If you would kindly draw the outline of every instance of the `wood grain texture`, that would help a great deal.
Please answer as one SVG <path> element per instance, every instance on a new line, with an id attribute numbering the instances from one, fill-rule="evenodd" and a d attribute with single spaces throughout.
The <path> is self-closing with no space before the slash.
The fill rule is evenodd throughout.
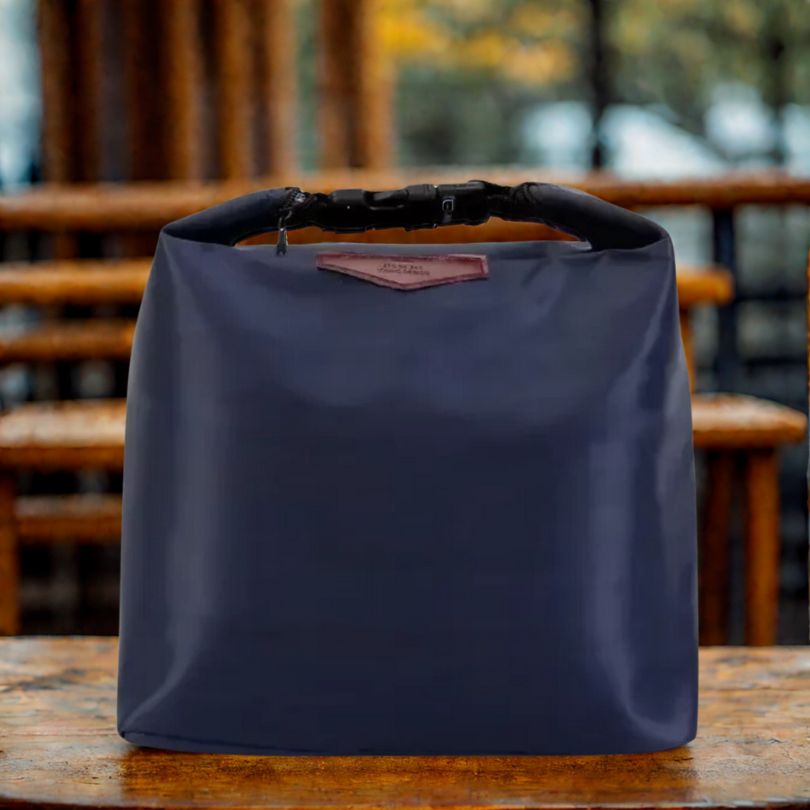
<path id="1" fill-rule="evenodd" d="M 37 7 L 38 39 L 40 62 L 40 76 L 42 99 L 42 170 L 45 180 L 51 182 L 67 182 L 75 179 L 75 155 L 72 122 L 71 99 L 73 95 L 70 80 L 71 62 L 69 5 L 62 0 L 38 0 Z"/>
<path id="2" fill-rule="evenodd" d="M 15 503 L 15 516 L 14 523 L 19 543 L 32 545 L 65 542 L 102 544 L 119 542 L 121 526 L 121 496 L 112 494 L 78 494 L 53 496 L 29 496 L 18 498 Z"/>
<path id="3" fill-rule="evenodd" d="M 745 460 L 745 534 L 746 554 L 745 561 L 746 597 L 745 601 L 746 611 L 745 636 L 746 644 L 753 646 L 764 646 L 775 644 L 778 625 L 780 544 L 779 539 L 779 516 L 780 502 L 778 472 L 778 456 L 774 450 L 764 449 L 747 453 Z"/>
<path id="4" fill-rule="evenodd" d="M 9 262 L 0 265 L 0 304 L 29 304 L 41 306 L 61 304 L 140 303 L 149 273 L 151 260 L 136 260 L 91 260 L 75 261 L 71 260 L 33 263 Z"/>
<path id="5" fill-rule="evenodd" d="M 700 642 L 704 645 L 722 645 L 728 642 L 729 619 L 730 531 L 735 475 L 736 453 L 722 450 L 707 453 L 706 462 L 707 477 L 701 519 L 700 543 L 699 588 Z"/>
<path id="6" fill-rule="evenodd" d="M 757 808 L 810 807 L 810 648 L 712 649 L 701 651 L 700 731 L 697 740 L 688 746 L 656 754 L 604 757 L 259 757 L 169 753 L 132 747 L 118 737 L 114 727 L 116 640 L 87 638 L 83 639 L 0 639 L 0 730 L 3 752 L 0 758 L 0 805 L 5 807 L 184 808 L 210 807 L 291 809 L 322 808 L 419 808 L 518 810 L 553 808 Z"/>
<path id="7" fill-rule="evenodd" d="M 106 400 L 105 399 L 24 404 L 0 415 L 0 466 L 9 469 L 81 469 L 92 468 L 120 470 L 123 463 L 125 405 L 123 400 Z"/>
<path id="8" fill-rule="evenodd" d="M 704 267 L 678 267 L 678 288 L 679 306 L 683 309 L 699 304 L 706 305 L 710 304 L 721 305 L 729 303 L 734 298 L 734 279 L 730 272 L 721 266 L 711 265 Z"/>
<path id="9" fill-rule="evenodd" d="M 703 642 L 722 643 L 725 639 L 727 588 L 723 586 L 727 579 L 729 515 L 734 455 L 741 456 L 745 467 L 744 507 L 746 546 L 746 642 L 751 645 L 768 645 L 776 642 L 778 625 L 780 540 L 779 535 L 779 509 L 778 452 L 783 445 L 801 442 L 806 436 L 807 418 L 803 413 L 766 400 L 733 394 L 712 395 L 697 394 L 692 397 L 693 438 L 695 447 L 711 451 L 709 467 L 709 491 L 704 518 L 701 614 L 707 621 L 701 636 Z"/>
<path id="10" fill-rule="evenodd" d="M 18 632 L 19 622 L 19 602 L 18 598 L 19 580 L 19 567 L 17 539 L 14 523 L 14 513 L 16 490 L 15 482 L 10 475 L 0 473 L 0 635 L 6 635 Z M 0 751 L 2 751 L 2 733 L 0 733 Z"/>
<path id="11" fill-rule="evenodd" d="M 486 167 L 454 170 L 425 168 L 409 172 L 383 173 L 372 171 L 337 171 L 314 173 L 291 171 L 251 181 L 190 184 L 177 182 L 120 184 L 79 184 L 67 186 L 44 184 L 32 190 L 0 197 L 0 230 L 37 229 L 46 231 L 85 230 L 98 232 L 148 230 L 159 228 L 171 221 L 232 197 L 262 188 L 299 185 L 309 190 L 329 191 L 338 188 L 360 187 L 370 189 L 398 188 L 413 182 L 463 182 L 475 176 L 501 183 L 518 183 L 527 180 L 527 171 Z M 794 177 L 774 172 L 756 174 L 733 174 L 718 178 L 686 179 L 675 181 L 628 181 L 602 174 L 565 177 L 555 179 L 628 208 L 699 205 L 714 208 L 726 208 L 744 204 L 810 204 L 810 178 Z"/>
<path id="12" fill-rule="evenodd" d="M 681 305 L 679 312 L 679 325 L 685 360 L 689 377 L 689 382 L 690 392 L 694 392 L 696 372 L 693 335 L 691 323 L 691 314 L 690 309 Z"/>
<path id="13" fill-rule="evenodd" d="M 90 320 L 47 321 L 0 331 L 0 366 L 15 363 L 51 363 L 57 361 L 74 361 L 98 359 L 129 359 L 135 325 L 133 320 L 99 318 Z"/>
<path id="14" fill-rule="evenodd" d="M 257 21 L 256 32 L 259 40 L 257 50 L 259 97 L 261 102 L 259 109 L 263 118 L 262 130 L 266 142 L 259 144 L 259 161 L 266 172 L 275 173 L 289 171 L 297 165 L 297 88 L 295 18 L 296 9 L 292 0 L 256 0 Z"/>
<path id="15" fill-rule="evenodd" d="M 354 123 L 352 116 L 354 95 L 352 86 L 354 55 L 353 45 L 355 28 L 351 0 L 321 0 L 318 7 L 316 82 L 317 98 L 317 128 L 319 140 L 319 165 L 325 169 L 345 168 L 352 165 L 352 155 Z"/>
<path id="16" fill-rule="evenodd" d="M 392 92 L 393 82 L 390 63 L 378 30 L 380 0 L 323 0 L 319 5 L 317 81 L 320 164 L 323 169 L 347 168 L 382 169 L 390 167 L 393 155 L 394 135 L 392 123 Z"/>
<path id="17" fill-rule="evenodd" d="M 677 280 L 679 307 L 680 329 L 689 376 L 690 390 L 695 391 L 696 367 L 691 317 L 693 308 L 698 305 L 722 305 L 732 301 L 734 293 L 734 280 L 730 272 L 719 266 L 711 265 L 703 268 L 678 267 Z"/>
<path id="18" fill-rule="evenodd" d="M 102 117 L 104 104 L 102 96 L 102 85 L 106 68 L 103 59 L 104 13 L 105 5 L 102 0 L 76 0 L 74 27 L 71 32 L 75 45 L 75 62 L 71 67 L 71 73 L 75 73 L 75 93 L 72 99 L 74 123 L 77 140 L 77 163 L 78 175 L 76 179 L 91 182 L 103 179 L 103 168 Z"/>
<path id="19" fill-rule="evenodd" d="M 214 38 L 216 70 L 216 116 L 219 160 L 219 175 L 227 180 L 245 179 L 253 174 L 254 157 L 252 133 L 255 95 L 253 81 L 253 52 L 250 46 L 253 21 L 249 0 L 213 0 L 214 22 L 212 33 Z"/>
<path id="20" fill-rule="evenodd" d="M 694 442 L 696 447 L 706 449 L 730 449 L 774 448 L 780 445 L 802 442 L 806 434 L 807 418 L 803 413 L 771 401 L 735 394 L 695 394 L 692 399 L 692 411 Z"/>
<path id="21" fill-rule="evenodd" d="M 389 170 L 394 163 L 394 155 L 397 139 L 394 123 L 394 72 L 391 58 L 383 38 L 380 25 L 383 0 L 353 0 L 356 19 L 354 71 L 353 80 L 356 89 L 353 113 L 357 122 L 354 134 L 355 144 L 356 165 L 365 169 L 380 170 Z"/>
<path id="22" fill-rule="evenodd" d="M 166 117 L 164 136 L 166 143 L 168 177 L 179 180 L 200 180 L 203 175 L 203 137 L 204 129 L 202 113 L 203 58 L 199 28 L 200 0 L 164 0 L 160 8 L 163 33 L 161 40 L 165 64 L 164 79 L 166 87 L 165 113 Z"/>
<path id="23" fill-rule="evenodd" d="M 166 126 L 166 81 L 161 48 L 163 37 L 155 35 L 160 15 L 162 0 L 118 0 L 116 4 L 117 12 L 121 16 L 124 96 L 125 102 L 124 108 L 127 143 L 127 179 L 133 181 L 148 181 L 167 176 L 168 159 L 164 134 Z"/>
<path id="24" fill-rule="evenodd" d="M 63 0 L 37 0 L 37 25 L 40 66 L 40 79 L 42 106 L 42 131 L 41 142 L 43 179 L 50 183 L 66 183 L 78 180 L 77 169 L 79 165 L 74 110 L 73 51 L 70 33 L 71 29 L 72 7 Z M 52 250 L 54 257 L 67 258 L 77 254 L 77 245 L 75 238 L 68 234 L 60 234 L 53 239 Z"/>

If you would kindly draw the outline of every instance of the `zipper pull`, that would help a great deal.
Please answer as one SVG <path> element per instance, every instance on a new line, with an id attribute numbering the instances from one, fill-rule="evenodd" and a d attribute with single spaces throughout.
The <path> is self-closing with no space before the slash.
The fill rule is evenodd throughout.
<path id="1" fill-rule="evenodd" d="M 288 230 L 287 225 L 292 215 L 294 208 L 304 202 L 308 195 L 299 189 L 295 189 L 290 198 L 288 205 L 281 210 L 277 225 L 278 236 L 276 246 L 276 255 L 281 256 L 286 255 L 288 247 Z"/>
<path id="2" fill-rule="evenodd" d="M 276 256 L 282 256 L 287 253 L 288 241 L 287 229 L 286 224 L 291 215 L 291 211 L 288 210 L 279 217 L 277 229 L 278 233 L 276 247 Z"/>

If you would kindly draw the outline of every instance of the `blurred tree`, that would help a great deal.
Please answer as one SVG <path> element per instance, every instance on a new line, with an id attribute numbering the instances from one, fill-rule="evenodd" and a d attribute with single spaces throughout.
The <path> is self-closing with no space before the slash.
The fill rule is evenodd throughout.
<path id="1" fill-rule="evenodd" d="M 383 5 L 383 32 L 387 49 L 397 63 L 400 71 L 399 124 L 402 163 L 516 163 L 526 158 L 520 125 L 527 109 L 539 100 L 561 98 L 580 94 L 583 80 L 581 69 L 587 9 L 582 3 L 560 4 L 545 0 L 380 0 Z"/>
<path id="2" fill-rule="evenodd" d="M 579 4 L 561 5 L 543 0 L 444 0 L 380 0 L 386 24 L 383 33 L 389 52 L 402 63 L 421 62 L 428 57 L 437 68 L 485 72 L 531 87 L 564 84 L 576 74 L 576 47 L 581 38 L 583 15 Z"/>
<path id="3" fill-rule="evenodd" d="M 597 167 L 608 161 L 600 132 L 600 120 L 610 104 L 657 105 L 677 124 L 729 159 L 722 143 L 711 142 L 705 126 L 705 114 L 721 84 L 733 82 L 750 86 L 771 109 L 775 126 L 771 158 L 780 163 L 786 154 L 779 123 L 788 102 L 810 100 L 810 65 L 804 45 L 810 38 L 810 3 L 804 0 L 731 0 L 721 3 L 698 0 L 582 0 L 563 4 L 549 0 L 379 0 L 383 8 L 382 37 L 400 72 L 399 125 L 403 162 L 519 162 L 525 157 L 519 125 L 526 110 L 540 101 L 577 98 L 590 103 L 593 118 L 592 161 Z"/>
<path id="4" fill-rule="evenodd" d="M 734 0 L 718 3 L 701 0 L 613 0 L 614 12 L 609 33 L 616 52 L 616 86 L 621 88 L 622 101 L 638 104 L 665 104 L 680 126 L 700 137 L 708 139 L 705 129 L 705 115 L 718 86 L 732 81 L 753 87 L 771 110 L 775 127 L 771 157 L 778 163 L 784 162 L 785 150 L 782 132 L 782 116 L 788 101 L 807 102 L 810 98 L 810 68 L 808 64 L 806 43 L 810 40 L 810 4 L 804 0 Z M 722 143 L 712 143 L 713 148 L 725 157 Z"/>
<path id="5" fill-rule="evenodd" d="M 580 0 L 561 3 L 556 0 L 379 0 L 379 37 L 398 74 L 395 107 L 398 162 L 404 164 L 515 164 L 536 162 L 536 154 L 524 135 L 526 119 L 541 103 L 577 100 L 591 110 L 593 127 L 590 152 L 593 166 L 612 165 L 600 131 L 603 114 L 616 103 L 653 108 L 730 163 L 746 159 L 707 125 L 707 113 L 721 100 L 731 98 L 723 86 L 737 84 L 770 109 L 774 125 L 769 148 L 755 152 L 756 159 L 783 162 L 786 149 L 780 129 L 784 111 L 792 103 L 810 103 L 810 64 L 805 43 L 810 40 L 810 1 L 802 0 Z M 309 29 L 317 3 L 331 0 L 299 0 L 299 21 L 303 26 L 302 70 L 305 88 L 314 52 Z M 311 98 L 304 101 L 305 139 L 315 118 Z"/>

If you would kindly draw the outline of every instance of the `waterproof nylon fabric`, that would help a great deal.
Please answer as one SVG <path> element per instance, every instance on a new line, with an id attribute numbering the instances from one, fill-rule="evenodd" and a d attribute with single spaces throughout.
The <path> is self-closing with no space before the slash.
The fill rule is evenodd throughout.
<path id="1" fill-rule="evenodd" d="M 695 735 L 697 686 L 695 503 L 689 388 L 680 340 L 672 246 L 666 233 L 637 215 L 643 246 L 596 250 L 582 242 L 427 245 L 294 245 L 281 257 L 270 247 L 238 248 L 209 241 L 212 233 L 229 243 L 228 220 L 243 222 L 282 204 L 280 189 L 172 224 L 161 235 L 135 335 L 127 405 L 118 722 L 120 734 L 135 744 L 194 751 L 281 754 L 579 754 L 653 751 L 683 744 Z M 322 249 L 405 255 L 472 253 L 488 257 L 489 279 L 403 292 L 316 268 L 314 255 Z"/>

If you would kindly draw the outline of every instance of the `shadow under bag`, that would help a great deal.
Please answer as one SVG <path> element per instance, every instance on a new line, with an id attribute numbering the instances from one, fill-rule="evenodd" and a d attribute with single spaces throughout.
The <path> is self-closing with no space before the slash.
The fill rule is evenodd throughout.
<path id="1" fill-rule="evenodd" d="M 172 223 L 162 231 L 135 334 L 127 403 L 118 728 L 134 744 L 192 751 L 280 754 L 575 754 L 655 751 L 687 743 L 695 735 L 697 691 L 695 496 L 689 386 L 679 332 L 673 252 L 667 232 L 647 219 L 576 191 L 537 182 L 508 187 L 476 182 L 378 192 L 347 190 L 324 195 L 287 188 L 254 193 Z M 491 217 L 549 223 L 580 241 L 438 244 L 286 244 L 287 230 L 312 225 L 335 231 L 482 223 Z M 245 236 L 279 229 L 278 246 L 234 247 Z"/>

